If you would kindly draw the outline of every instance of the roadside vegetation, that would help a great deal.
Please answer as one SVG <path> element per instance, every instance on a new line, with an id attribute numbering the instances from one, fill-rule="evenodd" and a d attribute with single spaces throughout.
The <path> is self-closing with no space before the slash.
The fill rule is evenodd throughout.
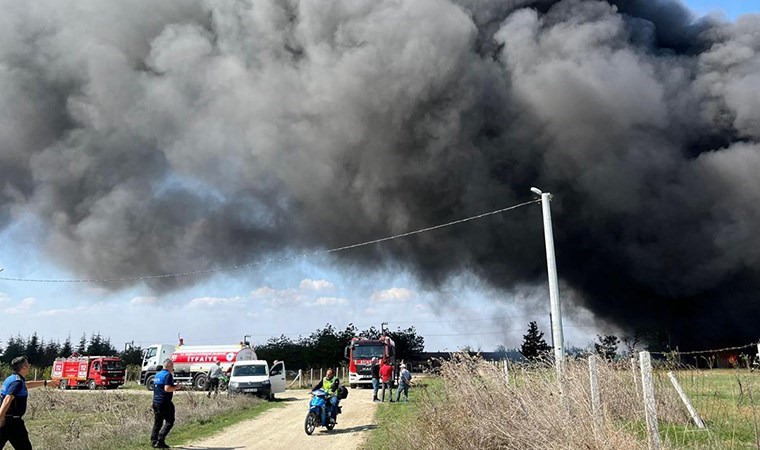
<path id="1" fill-rule="evenodd" d="M 127 450 L 149 447 L 149 436 L 153 421 L 153 415 L 150 407 L 151 397 L 134 392 L 107 391 L 87 392 L 64 392 L 52 389 L 36 389 L 30 392 L 28 411 L 25 417 L 34 448 L 80 450 L 118 449 Z M 174 395 L 177 414 L 177 422 L 168 439 L 170 445 L 177 445 L 210 436 L 235 423 L 252 418 L 264 411 L 279 406 L 280 402 L 267 402 L 251 396 L 237 396 L 230 398 L 224 395 L 209 399 L 202 392 L 179 392 Z"/>
<path id="2" fill-rule="evenodd" d="M 418 419 L 421 409 L 420 399 L 425 395 L 427 391 L 440 389 L 441 379 L 428 377 L 423 378 L 417 377 L 409 392 L 409 402 L 391 403 L 386 402 L 378 404 L 375 417 L 376 426 L 363 446 L 363 450 L 382 450 L 397 447 L 400 441 L 407 445 L 404 439 L 408 439 L 419 424 Z M 399 441 L 399 433 L 403 433 L 403 440 Z"/>
<path id="3" fill-rule="evenodd" d="M 584 360 L 568 361 L 563 393 L 559 393 L 553 368 L 539 363 L 512 367 L 507 377 L 502 367 L 465 355 L 456 355 L 451 361 L 441 363 L 440 376 L 412 389 L 410 404 L 381 404 L 377 411 L 377 426 L 364 446 L 369 450 L 388 448 L 442 449 L 497 448 L 532 449 L 584 448 L 589 449 L 647 449 L 647 440 L 640 382 L 638 386 L 629 361 L 599 364 L 599 382 L 602 410 L 599 426 L 595 428 L 590 399 L 588 366 Z M 655 371 L 655 388 L 660 435 L 664 448 L 686 449 L 739 448 L 760 448 L 760 374 L 743 369 L 725 370 L 678 370 L 674 371 L 707 426 L 706 430 L 697 429 L 667 378 L 667 367 Z"/>

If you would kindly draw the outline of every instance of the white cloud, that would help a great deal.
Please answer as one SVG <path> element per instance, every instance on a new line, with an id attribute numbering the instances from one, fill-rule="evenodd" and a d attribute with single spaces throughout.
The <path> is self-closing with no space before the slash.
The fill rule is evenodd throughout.
<path id="1" fill-rule="evenodd" d="M 159 298 L 154 296 L 139 296 L 133 298 L 129 301 L 130 305 L 137 306 L 150 306 L 155 305 L 159 302 Z"/>
<path id="2" fill-rule="evenodd" d="M 199 297 L 191 300 L 188 304 L 189 306 L 198 307 L 223 306 L 241 304 L 244 300 L 240 297 Z"/>
<path id="3" fill-rule="evenodd" d="M 263 300 L 276 307 L 281 306 L 290 306 L 303 304 L 310 298 L 303 294 L 298 289 L 282 289 L 280 290 L 269 287 L 262 287 L 251 292 L 251 298 Z"/>
<path id="4" fill-rule="evenodd" d="M 414 292 L 405 288 L 395 288 L 379 291 L 375 291 L 371 296 L 371 301 L 375 303 L 403 303 L 408 301 L 416 296 Z"/>
<path id="5" fill-rule="evenodd" d="M 334 284 L 326 280 L 321 280 L 303 279 L 299 286 L 301 290 L 316 291 L 332 290 L 335 286 Z"/>
<path id="6" fill-rule="evenodd" d="M 3 312 L 7 314 L 15 314 L 25 312 L 32 310 L 36 303 L 36 299 L 32 297 L 28 297 L 15 304 L 9 297 L 3 294 L 0 294 L 0 303 L 10 306 L 4 306 Z"/>
<path id="7" fill-rule="evenodd" d="M 342 305 L 348 303 L 348 300 L 344 298 L 332 297 L 321 297 L 316 300 L 315 304 L 319 306 L 338 305 Z"/>

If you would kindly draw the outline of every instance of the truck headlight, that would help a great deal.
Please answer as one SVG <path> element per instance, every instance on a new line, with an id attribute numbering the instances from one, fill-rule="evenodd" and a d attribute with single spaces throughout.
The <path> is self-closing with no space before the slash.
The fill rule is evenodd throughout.
<path id="1" fill-rule="evenodd" d="M 269 385 L 271 384 L 270 380 L 266 380 L 261 384 L 265 385 Z"/>
<path id="2" fill-rule="evenodd" d="M 239 385 L 239 383 L 237 382 L 230 382 L 229 385 L 230 388 L 237 388 Z"/>

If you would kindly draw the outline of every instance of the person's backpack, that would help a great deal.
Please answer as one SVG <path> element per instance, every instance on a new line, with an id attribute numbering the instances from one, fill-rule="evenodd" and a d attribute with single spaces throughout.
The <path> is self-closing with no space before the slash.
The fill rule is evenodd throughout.
<path id="1" fill-rule="evenodd" d="M 344 386 L 340 386 L 338 392 L 338 398 L 342 400 L 347 398 L 348 396 L 348 389 Z"/>

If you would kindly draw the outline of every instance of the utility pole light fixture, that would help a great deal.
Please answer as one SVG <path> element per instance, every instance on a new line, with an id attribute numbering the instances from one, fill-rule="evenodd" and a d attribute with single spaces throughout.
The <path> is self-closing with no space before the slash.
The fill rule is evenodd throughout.
<path id="1" fill-rule="evenodd" d="M 552 222 L 550 204 L 552 197 L 551 193 L 546 193 L 532 186 L 531 191 L 535 194 L 540 196 L 542 205 L 548 275 L 551 310 L 551 318 L 552 336 L 555 364 L 559 383 L 562 379 L 564 357 L 564 345 L 561 308 L 559 297 L 558 280 L 556 264 Z"/>

